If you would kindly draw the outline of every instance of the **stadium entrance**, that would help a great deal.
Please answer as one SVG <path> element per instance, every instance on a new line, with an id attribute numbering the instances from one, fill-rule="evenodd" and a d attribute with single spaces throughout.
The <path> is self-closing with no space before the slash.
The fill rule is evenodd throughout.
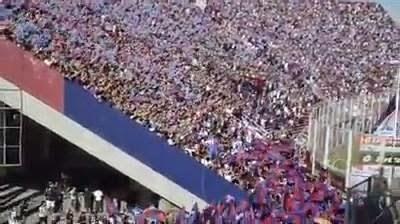
<path id="1" fill-rule="evenodd" d="M 76 187 L 79 191 L 87 188 L 92 189 L 101 189 L 107 197 L 116 198 L 141 207 L 146 207 L 151 204 L 158 205 L 160 197 L 136 182 L 118 172 L 106 164 L 58 136 L 29 118 L 21 115 L 16 111 L 6 110 L 4 119 L 1 118 L 2 112 L 0 114 L 0 122 L 5 120 L 9 124 L 21 125 L 22 135 L 20 131 L 20 145 L 23 151 L 19 151 L 20 154 L 18 166 L 9 166 L 1 167 L 1 180 L 2 184 L 10 184 L 28 186 L 35 189 L 43 190 L 49 181 L 57 181 L 66 180 L 68 185 Z M 8 158 L 16 158 L 6 154 L 6 162 L 11 161 L 17 164 L 16 160 L 11 160 Z M 9 138 L 15 141 L 15 136 Z M 19 118 L 18 123 L 15 119 Z M 10 116 L 15 120 L 8 118 Z M 5 138 L 7 143 L 9 139 Z M 11 132 L 11 134 L 19 134 Z"/>

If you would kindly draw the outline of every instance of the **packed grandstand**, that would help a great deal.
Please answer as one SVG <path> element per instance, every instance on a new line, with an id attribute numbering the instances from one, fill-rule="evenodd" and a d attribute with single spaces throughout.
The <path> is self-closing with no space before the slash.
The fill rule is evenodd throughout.
<path id="1" fill-rule="evenodd" d="M 100 101 L 108 103 L 142 125 L 164 137 L 169 144 L 178 146 L 195 159 L 251 194 L 248 200 L 240 202 L 229 196 L 225 200 L 211 204 L 202 212 L 195 205 L 190 214 L 178 212 L 172 223 L 312 223 L 315 218 L 322 218 L 332 223 L 344 223 L 344 203 L 341 193 L 332 186 L 323 171 L 318 177 L 310 175 L 305 159 L 305 155 L 297 152 L 293 140 L 301 131 L 312 107 L 325 99 L 342 99 L 350 96 L 384 91 L 392 86 L 395 67 L 389 62 L 398 59 L 400 54 L 400 30 L 379 4 L 330 0 L 208 1 L 204 8 L 189 0 L 172 1 L 76 0 L 47 0 L 40 1 L 11 1 L 0 8 L 7 22 L 1 32 L 5 37 L 61 73 L 65 78 L 79 82 Z M 139 214 L 136 222 L 146 222 Z"/>

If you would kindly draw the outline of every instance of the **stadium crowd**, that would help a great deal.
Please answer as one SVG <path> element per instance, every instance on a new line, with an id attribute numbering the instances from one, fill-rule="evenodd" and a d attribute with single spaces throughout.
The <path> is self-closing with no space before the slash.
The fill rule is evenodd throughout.
<path id="1" fill-rule="evenodd" d="M 166 138 L 170 144 L 176 144 L 205 165 L 215 170 L 227 179 L 258 196 L 242 213 L 242 219 L 250 208 L 257 217 L 286 219 L 297 212 L 299 216 L 329 216 L 333 221 L 340 216 L 340 201 L 325 180 L 314 180 L 304 174 L 299 155 L 293 153 L 293 148 L 282 143 L 292 138 L 313 105 L 325 98 L 341 98 L 349 95 L 380 91 L 391 86 L 393 68 L 389 61 L 397 59 L 400 54 L 400 31 L 381 6 L 374 3 L 355 3 L 330 0 L 208 1 L 204 9 L 190 0 L 162 1 L 72 0 L 68 1 L 49 0 L 31 2 L 23 8 L 9 6 L 13 12 L 10 25 L 3 32 L 8 38 L 33 53 L 44 62 L 58 70 L 67 78 L 79 82 L 99 99 L 122 111 L 133 119 Z M 214 212 L 222 214 L 231 211 L 240 214 L 239 206 L 216 206 Z M 258 135 L 270 139 L 268 143 L 257 141 Z M 301 210 L 305 202 L 310 204 L 309 210 Z M 292 197 L 297 199 L 288 203 Z"/>
<path id="2" fill-rule="evenodd" d="M 140 1 L 133 3 L 122 1 L 54 1 L 33 2 L 27 10 L 19 10 L 12 20 L 10 38 L 31 50 L 48 64 L 58 69 L 68 78 L 77 80 L 101 100 L 108 103 L 167 138 L 170 144 L 178 144 L 200 161 L 206 158 L 214 161 L 213 166 L 221 168 L 220 160 L 233 153 L 234 149 L 252 141 L 254 134 L 241 124 L 243 120 L 258 124 L 273 139 L 290 138 L 292 132 L 313 105 L 322 97 L 338 97 L 370 91 L 378 91 L 391 85 L 390 66 L 387 62 L 396 57 L 400 51 L 398 29 L 380 6 L 372 3 L 338 3 L 334 1 L 268 1 L 263 3 L 217 2 L 210 1 L 204 11 L 189 1 Z"/>

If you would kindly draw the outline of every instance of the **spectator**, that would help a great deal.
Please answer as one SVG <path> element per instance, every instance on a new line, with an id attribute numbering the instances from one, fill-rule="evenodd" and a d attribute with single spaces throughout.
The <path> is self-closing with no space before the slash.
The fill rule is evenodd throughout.
<path id="1" fill-rule="evenodd" d="M 73 224 L 74 222 L 74 216 L 72 211 L 70 210 L 68 210 L 66 217 L 66 223 L 69 224 Z"/>
<path id="2" fill-rule="evenodd" d="M 87 189 L 89 188 L 85 188 L 84 193 L 84 205 L 87 212 L 92 212 L 93 201 L 93 197 L 92 193 Z"/>
<path id="3" fill-rule="evenodd" d="M 200 214 L 197 203 L 196 202 L 193 206 L 193 207 L 189 215 L 189 222 L 187 223 L 191 224 L 195 224 L 200 223 Z"/>
<path id="4" fill-rule="evenodd" d="M 97 190 L 93 192 L 95 207 L 95 213 L 99 213 L 103 212 L 103 192 L 101 190 Z"/>
<path id="5" fill-rule="evenodd" d="M 60 222 L 61 220 L 61 218 L 59 214 L 55 214 L 53 217 L 52 215 L 51 224 L 56 224 Z"/>
<path id="6" fill-rule="evenodd" d="M 76 195 L 79 195 L 77 196 L 78 198 L 77 202 L 78 204 L 78 208 L 76 209 L 80 211 L 85 209 L 84 205 L 85 203 L 84 192 L 80 192 Z"/>
<path id="7" fill-rule="evenodd" d="M 13 224 L 19 224 L 17 212 L 17 209 L 15 208 L 14 207 L 10 213 L 9 220 L 8 218 L 8 223 Z"/>
<path id="8" fill-rule="evenodd" d="M 47 216 L 47 209 L 45 204 L 43 202 L 39 208 L 39 212 L 38 214 L 39 220 L 39 224 L 47 224 L 48 217 Z"/>
<path id="9" fill-rule="evenodd" d="M 84 211 L 79 215 L 78 222 L 80 224 L 86 224 L 87 223 L 87 219 L 86 214 Z"/>
<path id="10" fill-rule="evenodd" d="M 20 220 L 21 218 L 22 222 L 26 222 L 24 221 L 27 215 L 28 205 L 28 201 L 24 200 L 20 206 L 21 215 Z"/>
<path id="11" fill-rule="evenodd" d="M 216 137 L 211 136 L 209 140 L 208 139 L 207 144 L 209 148 L 209 157 L 212 161 L 213 160 L 217 159 L 218 155 L 218 142 L 216 138 Z"/>

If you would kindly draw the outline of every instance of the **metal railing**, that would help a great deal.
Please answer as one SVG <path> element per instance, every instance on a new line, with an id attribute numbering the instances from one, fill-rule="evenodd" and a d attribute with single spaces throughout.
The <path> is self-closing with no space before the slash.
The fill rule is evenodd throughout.
<path id="1" fill-rule="evenodd" d="M 378 177 L 381 181 L 383 176 L 371 176 L 360 182 L 346 189 L 346 198 L 347 204 L 346 208 L 345 223 L 352 224 L 356 224 L 360 223 L 367 224 L 387 223 L 382 221 L 384 219 L 387 221 L 394 221 L 398 220 L 399 216 L 398 212 L 395 206 L 396 200 L 388 189 L 381 191 L 377 191 L 377 189 L 374 189 L 374 182 Z M 367 186 L 366 190 L 358 190 L 363 185 Z"/>

